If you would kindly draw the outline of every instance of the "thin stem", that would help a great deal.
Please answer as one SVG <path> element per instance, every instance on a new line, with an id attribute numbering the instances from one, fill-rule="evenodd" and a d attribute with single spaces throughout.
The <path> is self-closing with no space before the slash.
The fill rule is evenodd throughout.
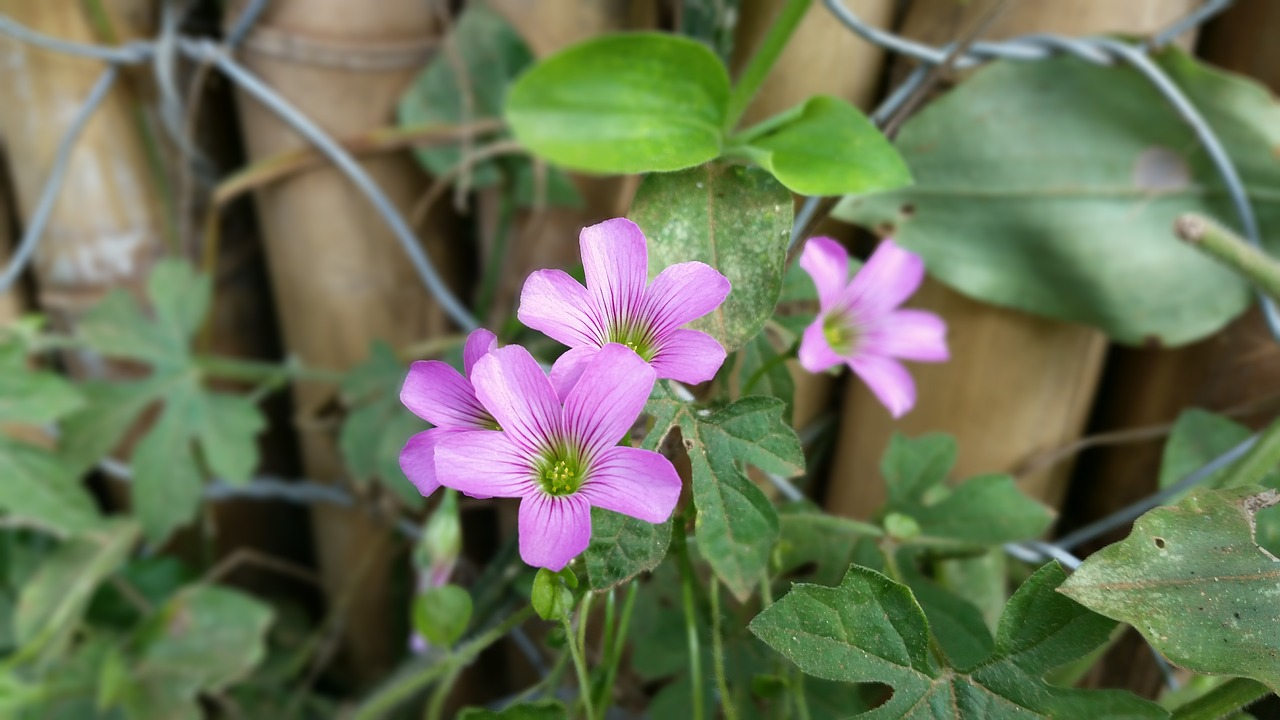
<path id="1" fill-rule="evenodd" d="M 430 698 L 425 716 L 425 720 L 440 720 L 445 703 L 462 669 L 461 667 L 455 667 L 436 687 Z"/>
<path id="2" fill-rule="evenodd" d="M 693 720 L 704 720 L 703 682 L 702 675 L 700 646 L 698 632 L 694 585 L 696 581 L 687 546 L 687 537 L 683 523 L 676 523 L 676 538 L 678 545 L 678 558 L 681 577 L 684 618 L 690 662 L 690 677 L 692 688 L 693 711 L 692 716 Z"/>
<path id="3" fill-rule="evenodd" d="M 269 383 L 284 379 L 307 380 L 330 383 L 337 383 L 341 381 L 342 373 L 302 367 L 288 362 L 281 364 L 251 360 L 212 356 L 199 356 L 194 359 L 195 366 L 205 373 L 223 379 L 259 383 Z"/>
<path id="4" fill-rule="evenodd" d="M 1186 214 L 1176 220 L 1174 227 L 1178 237 L 1208 254 L 1255 283 L 1262 291 L 1274 298 L 1280 299 L 1280 262 L 1229 230 L 1200 215 Z"/>
<path id="5" fill-rule="evenodd" d="M 788 41 L 810 6 L 812 0 L 788 0 L 737 81 L 729 100 L 725 126 L 726 131 L 731 131 L 737 125 L 753 97 L 773 67 Z"/>
<path id="6" fill-rule="evenodd" d="M 719 583 L 713 574 L 709 584 L 709 594 L 712 625 L 713 659 L 713 668 L 716 678 L 717 687 L 721 698 L 721 706 L 726 720 L 737 720 L 738 714 L 729 689 L 724 664 L 724 653 L 720 622 Z"/>
<path id="7" fill-rule="evenodd" d="M 804 686 L 804 673 L 798 667 L 793 669 L 792 690 L 791 694 L 794 700 L 797 713 L 799 720 L 810 720 L 810 714 L 808 709 L 806 692 Z"/>
<path id="8" fill-rule="evenodd" d="M 579 646 L 574 640 L 575 633 L 568 617 L 562 617 L 562 623 L 566 639 L 575 668 L 579 686 L 579 696 L 585 709 L 587 720 L 594 720 L 594 709 L 589 699 L 590 685 L 587 669 Z"/>
<path id="9" fill-rule="evenodd" d="M 1260 682 L 1246 678 L 1232 678 L 1202 696 L 1174 710 L 1172 720 L 1217 720 L 1231 716 L 1235 712 L 1268 695 L 1271 691 Z"/>
<path id="10" fill-rule="evenodd" d="M 594 595 L 592 591 L 587 591 L 581 600 L 577 627 L 576 642 L 581 653 L 586 657 L 586 634 L 590 612 Z"/>
<path id="11" fill-rule="evenodd" d="M 393 682 L 377 691 L 358 708 L 353 716 L 353 720 L 373 720 L 380 717 L 435 680 L 469 664 L 485 649 L 504 637 L 513 629 L 532 617 L 534 613 L 532 606 L 526 606 L 507 618 L 501 623 L 466 643 L 438 663 L 428 665 L 415 672 Z"/>
<path id="12" fill-rule="evenodd" d="M 612 646 L 607 648 L 606 673 L 600 696 L 600 716 L 604 717 L 611 704 L 613 689 L 626 640 L 632 612 L 638 591 L 638 583 L 633 579 L 629 586 L 627 595 L 624 602 L 616 633 L 614 635 Z M 611 602 L 613 598 L 612 591 L 610 597 Z"/>

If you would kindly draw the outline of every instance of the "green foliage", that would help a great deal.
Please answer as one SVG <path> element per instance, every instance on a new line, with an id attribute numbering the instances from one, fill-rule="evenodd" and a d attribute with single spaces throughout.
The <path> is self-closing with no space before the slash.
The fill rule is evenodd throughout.
<path id="1" fill-rule="evenodd" d="M 694 260 L 707 263 L 725 275 L 733 286 L 727 300 L 714 312 L 688 326 L 709 333 L 731 353 L 756 335 L 772 314 L 778 302 L 793 214 L 791 195 L 767 173 L 757 169 L 719 164 L 709 164 L 683 172 L 647 175 L 637 191 L 629 216 L 641 229 L 648 240 L 650 276 L 673 264 Z"/>
<path id="2" fill-rule="evenodd" d="M 738 463 L 753 465 L 763 471 L 790 477 L 804 471 L 804 458 L 797 435 L 782 419 L 783 403 L 775 398 L 750 396 L 711 412 L 695 410 L 671 398 L 650 400 L 649 413 L 669 427 L 678 426 L 692 465 L 694 503 L 697 508 L 696 530 L 700 551 L 737 599 L 744 601 L 761 578 L 779 534 L 777 512 L 763 492 L 745 476 Z M 656 425 L 653 436 L 666 435 L 665 430 Z"/>
<path id="3" fill-rule="evenodd" d="M 653 570 L 665 557 L 671 540 L 672 520 L 655 524 L 593 506 L 591 542 L 584 555 L 590 588 L 597 590 L 605 589 L 625 583 L 640 573 Z"/>
<path id="4" fill-rule="evenodd" d="M 248 398 L 209 391 L 203 386 L 189 347 L 209 306 L 211 294 L 209 278 L 196 274 L 188 264 L 177 261 L 164 261 L 156 265 L 148 281 L 148 299 L 155 312 L 152 319 L 125 290 L 115 290 L 84 316 L 78 331 L 86 344 L 104 355 L 140 361 L 152 367 L 151 377 L 137 381 L 86 385 L 86 407 L 66 420 L 64 435 L 69 457 L 78 470 L 94 462 L 117 444 L 145 407 L 160 401 L 164 406 L 157 420 L 138 443 L 133 456 L 134 501 L 137 515 L 149 539 L 158 542 L 196 515 L 206 471 L 234 483 L 245 483 L 259 462 L 255 439 L 266 423 L 260 412 Z"/>
<path id="5" fill-rule="evenodd" d="M 971 297 L 1051 317 L 1094 325 L 1123 343 L 1179 345 L 1204 337 L 1241 312 L 1251 300 L 1247 285 L 1230 271 L 1171 236 L 1175 216 L 1192 211 L 1226 219 L 1235 217 L 1216 171 L 1188 126 L 1141 73 L 1124 65 L 1097 66 L 1071 57 L 1031 63 L 1013 61 L 993 63 L 904 124 L 897 142 L 918 182 L 914 189 L 846 199 L 836 215 L 893 236 L 908 249 L 922 254 L 934 276 Z M 1203 65 L 1173 47 L 1156 58 L 1218 134 L 1247 186 L 1265 238 L 1280 237 L 1279 175 L 1271 150 L 1280 143 L 1280 108 L 1264 87 Z"/>
<path id="6" fill-rule="evenodd" d="M 399 401 L 399 390 L 408 371 L 391 346 L 380 340 L 371 345 L 369 358 L 344 377 L 341 390 L 345 404 L 351 409 L 339 433 L 339 446 L 352 478 L 360 483 L 376 477 L 409 508 L 421 508 L 424 502 L 423 498 L 405 476 L 399 465 L 399 455 L 408 437 L 427 428 L 427 424 L 408 411 Z"/>
<path id="7" fill-rule="evenodd" d="M 947 477 L 955 463 L 956 451 L 954 437 L 934 434 L 911 439 L 895 433 L 882 460 L 881 470 L 887 484 L 888 500 L 885 510 L 886 518 L 895 513 L 911 518 L 919 525 L 919 536 L 902 539 L 924 544 L 984 546 L 1036 537 L 1048 528 L 1053 519 L 1052 511 L 1019 491 L 1008 475 L 985 475 L 971 478 L 953 487 L 946 485 Z"/>
<path id="8" fill-rule="evenodd" d="M 1158 508 L 1138 518 L 1129 537 L 1090 556 L 1062 587 L 1062 592 L 1098 612 L 1133 625 L 1158 650 L 1172 662 L 1197 672 L 1254 678 L 1275 690 L 1280 687 L 1280 636 L 1276 633 L 1274 620 L 1280 613 L 1276 589 L 1280 576 L 1280 561 L 1256 545 L 1253 534 L 1253 517 L 1259 510 L 1280 503 L 1280 496 L 1273 489 L 1260 493 L 1256 487 L 1224 490 L 1198 490 L 1175 506 Z"/>
<path id="9" fill-rule="evenodd" d="M 514 704 L 500 711 L 494 711 L 481 708 L 465 708 L 458 715 L 458 720 L 564 720 L 569 716 L 563 704 L 555 700 L 542 700 L 540 701 Z"/>
<path id="10" fill-rule="evenodd" d="M 414 628 L 426 640 L 436 645 L 450 647 L 460 639 L 467 629 L 472 613 L 473 608 L 471 596 L 464 588 L 452 584 L 428 589 L 420 593 L 414 600 L 413 613 Z"/>
<path id="11" fill-rule="evenodd" d="M 201 717 L 196 693 L 219 690 L 243 677 L 263 660 L 266 652 L 265 634 L 272 620 L 272 609 L 253 598 L 229 589 L 197 585 L 189 587 L 174 597 L 141 628 L 134 639 L 137 648 L 130 673 L 133 683 L 122 696 L 130 718 Z"/>
<path id="12" fill-rule="evenodd" d="M 734 139 L 736 149 L 770 172 L 792 192 L 813 196 L 851 194 L 893 190 L 911 184 L 911 176 L 903 159 L 880 131 L 857 109 L 845 101 L 830 96 L 814 96 L 804 103 L 743 133 Z"/>
<path id="13" fill-rule="evenodd" d="M 740 391 L 742 395 L 761 395 L 778 398 L 785 404 L 783 419 L 790 424 L 795 391 L 794 380 L 786 362 L 789 357 L 794 357 L 794 353 L 778 351 L 767 325 L 739 351 L 740 358 L 738 369 Z"/>
<path id="14" fill-rule="evenodd" d="M 525 72 L 510 89 L 505 110 L 506 118 L 520 142 L 546 159 L 571 169 L 603 173 L 624 173 L 683 170 L 713 159 L 720 154 L 730 82 L 723 64 L 706 48 L 693 40 L 656 33 L 629 33 L 593 38 L 561 51 Z"/>
<path id="15" fill-rule="evenodd" d="M 504 96 L 513 79 L 534 61 L 532 53 L 516 31 L 498 14 L 482 5 L 469 3 L 454 22 L 442 48 L 426 66 L 400 100 L 397 113 L 403 126 L 458 125 L 483 119 L 496 119 L 502 116 Z M 495 159 L 480 162 L 471 167 L 470 185 L 478 189 L 499 183 L 505 170 L 511 173 L 517 201 L 526 206 L 534 202 L 531 161 L 525 157 L 501 160 Z M 427 171 L 438 176 L 454 171 L 462 159 L 462 149 L 455 145 L 414 148 L 414 155 Z M 575 187 L 561 171 L 548 167 L 547 183 L 548 199 L 553 204 L 578 205 L 582 202 Z"/>
<path id="16" fill-rule="evenodd" d="M 1106 640 L 1114 624 L 1055 592 L 1066 576 L 1060 567 L 1053 563 L 1037 571 L 1011 599 L 1002 618 L 991 655 L 969 665 L 951 665 L 930 652 L 930 623 L 908 589 L 880 574 L 854 565 L 839 588 L 800 585 L 758 615 L 750 624 L 751 631 L 807 673 L 830 680 L 888 683 L 894 694 L 884 705 L 856 717 L 879 718 L 1083 718 L 1167 718 L 1164 709 L 1124 692 L 1075 690 L 1048 686 L 1040 678 L 1049 670 L 1077 658 Z"/>
<path id="17" fill-rule="evenodd" d="M 48 647 L 52 653 L 60 652 L 69 642 L 94 592 L 100 584 L 119 567 L 138 538 L 139 529 L 136 523 L 126 520 L 113 520 L 103 524 L 99 530 L 84 534 L 62 545 L 47 558 L 23 588 L 14 617 L 15 638 L 20 644 L 34 643 Z"/>

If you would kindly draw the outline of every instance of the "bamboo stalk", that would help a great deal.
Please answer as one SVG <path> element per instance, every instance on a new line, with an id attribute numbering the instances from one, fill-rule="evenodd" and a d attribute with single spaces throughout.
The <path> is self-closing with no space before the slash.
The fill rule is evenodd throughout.
<path id="1" fill-rule="evenodd" d="M 437 303 L 425 291 L 397 243 L 369 205 L 336 170 L 325 168 L 294 175 L 257 191 L 257 205 L 286 347 L 308 365 L 338 369 L 353 367 L 366 357 L 371 341 L 381 338 L 399 347 L 446 330 L 448 325 Z M 429 57 L 435 43 L 437 9 L 419 0 L 396 0 L 370 5 L 334 0 L 277 0 L 242 44 L 241 55 L 250 69 L 333 135 L 354 135 L 388 125 L 400 95 Z M 342 678 L 362 686 L 384 675 L 404 648 L 403 622 L 393 608 L 393 557 L 385 548 L 376 552 L 362 587 L 345 609 L 342 637 L 345 647 Z M 327 595 L 336 599 L 351 568 L 372 548 L 384 546 L 386 530 L 363 510 L 318 506 L 312 510 L 313 538 Z M 259 160 L 305 147 L 305 141 L 254 101 L 242 95 L 239 109 L 250 159 Z M 360 163 L 403 213 L 425 185 L 425 177 L 405 153 L 365 158 Z M 336 481 L 345 471 L 331 428 L 300 428 L 304 466 L 310 477 Z M 441 221 L 421 231 L 428 251 L 441 267 L 447 267 L 448 226 Z M 332 389 L 300 382 L 293 391 L 296 405 L 314 408 L 331 398 Z M 238 17 L 240 3 L 232 3 L 227 18 Z"/>
<path id="2" fill-rule="evenodd" d="M 0 152 L 0 267 L 7 265 L 11 258 L 13 243 L 12 231 L 14 226 L 9 204 L 10 194 L 6 182 L 4 169 L 6 165 L 4 155 Z M 0 328 L 18 319 L 22 311 L 19 287 L 14 287 L 0 294 Z"/>
<path id="3" fill-rule="evenodd" d="M 147 160 L 131 118 L 132 99 L 124 86 L 113 87 L 85 130 L 72 153 L 64 184 L 34 260 L 39 305 L 57 324 L 66 327 L 111 288 L 122 285 L 138 292 L 150 267 L 162 251 L 162 221 Z M 0 136 L 6 138 L 20 218 L 31 217 L 63 134 L 105 67 L 100 63 L 50 52 L 6 38 L 0 38 L 0 55 L 5 61 L 0 72 Z M 0 0 L 0 11 L 22 24 L 59 38 L 92 43 L 95 38 L 77 0 L 49 0 L 42 2 Z M 71 359 L 74 370 L 81 373 L 110 372 L 110 368 Z"/>
<path id="4" fill-rule="evenodd" d="M 1116 348 L 1107 362 L 1105 386 L 1095 418 L 1096 431 L 1104 432 L 1173 421 L 1189 405 L 1219 411 L 1247 404 L 1272 393 L 1280 384 L 1280 347 L 1271 336 L 1257 305 L 1211 338 L 1180 348 Z M 1203 30 L 1200 51 L 1204 59 L 1227 69 L 1244 73 L 1280 92 L 1280 47 L 1274 42 L 1274 31 L 1280 22 L 1280 4 L 1265 0 L 1240 0 Z M 1150 442 L 1139 445 L 1103 449 L 1084 456 L 1078 487 L 1073 489 L 1073 523 L 1084 525 L 1154 491 L 1161 462 L 1163 442 Z M 1143 640 L 1135 635 L 1120 644 L 1098 671 L 1108 686 L 1120 682 L 1142 695 L 1155 695 L 1163 683 Z M 1266 424 L 1270 414 L 1259 411 L 1238 419 L 1256 428 Z M 1100 543 L 1118 539 L 1119 533 L 1100 539 Z"/>
<path id="5" fill-rule="evenodd" d="M 885 498 L 877 467 L 892 432 L 916 435 L 929 431 L 946 431 L 958 437 L 959 457 L 954 473 L 957 479 L 985 472 L 1012 471 L 1034 456 L 1080 437 L 1094 396 L 1106 347 L 1106 340 L 1097 330 L 974 302 L 932 280 L 928 280 L 911 304 L 939 313 L 948 322 L 952 361 L 939 365 L 912 365 L 919 396 L 917 407 L 903 419 L 894 423 L 861 383 L 851 379 L 846 388 L 840 440 L 827 500 L 831 511 L 861 517 L 874 511 Z M 1033 32 L 1084 34 L 1112 31 L 1145 33 L 1157 30 L 1195 5 L 1194 0 L 1143 0 L 1118 4 L 1105 0 L 1083 0 L 1071 3 L 1009 2 L 988 28 L 987 37 L 996 39 Z M 911 5 L 902 25 L 905 36 L 944 44 L 988 14 L 999 0 L 956 3 L 951 0 L 918 0 Z M 1053 468 L 1027 477 L 1020 484 L 1025 491 L 1053 506 L 1061 504 L 1071 464 L 1062 462 Z"/>

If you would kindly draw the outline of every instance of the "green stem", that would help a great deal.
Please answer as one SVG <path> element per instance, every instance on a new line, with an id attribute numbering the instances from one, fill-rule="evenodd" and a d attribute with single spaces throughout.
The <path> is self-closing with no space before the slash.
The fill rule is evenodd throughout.
<path id="1" fill-rule="evenodd" d="M 811 4 L 812 0 L 787 0 L 766 36 L 739 77 L 730 97 L 726 117 L 725 131 L 730 133 L 737 125 L 753 97 L 773 67 L 781 53 Z"/>
<path id="2" fill-rule="evenodd" d="M 1228 717 L 1245 707 L 1269 694 L 1269 688 L 1257 681 L 1245 678 L 1233 678 L 1215 688 L 1206 694 L 1174 710 L 1171 720 L 1217 720 Z"/>
<path id="3" fill-rule="evenodd" d="M 724 666 L 724 654 L 720 623 L 719 584 L 714 574 L 710 581 L 709 593 L 712 624 L 713 666 L 718 690 L 721 697 L 721 706 L 726 720 L 737 720 L 738 714 L 729 689 Z"/>
<path id="4" fill-rule="evenodd" d="M 638 583 L 633 579 L 629 586 L 627 594 L 613 639 L 612 645 L 606 647 L 607 657 L 607 670 L 600 696 L 600 716 L 604 718 L 611 703 L 613 689 L 626 640 L 630 621 L 638 590 Z M 612 591 L 610 597 L 611 602 L 613 598 Z"/>
<path id="5" fill-rule="evenodd" d="M 1232 467 L 1223 483 L 1223 487 L 1235 487 L 1259 484 L 1280 462 L 1280 419 L 1277 419 L 1262 431 L 1253 447 Z"/>
<path id="6" fill-rule="evenodd" d="M 746 382 L 742 383 L 740 394 L 746 397 L 764 375 L 779 365 L 783 364 L 788 360 L 796 358 L 798 353 L 799 343 L 793 343 L 787 350 L 772 357 L 753 372 Z"/>
<path id="7" fill-rule="evenodd" d="M 792 694 L 795 704 L 799 720 L 810 720 L 810 714 L 808 709 L 806 692 L 804 686 L 804 673 L 798 667 L 793 669 L 792 690 Z"/>
<path id="8" fill-rule="evenodd" d="M 492 252 L 490 253 L 488 265 L 485 269 L 476 303 L 476 317 L 483 319 L 488 317 L 501 279 L 511 235 L 513 231 L 513 220 L 515 209 L 514 188 L 504 188 L 500 202 L 498 221 Z"/>
<path id="9" fill-rule="evenodd" d="M 445 677 L 443 681 L 438 683 L 430 698 L 425 716 L 426 720 L 440 720 L 443 710 L 444 704 L 450 693 L 462 668 L 457 667 Z"/>
<path id="10" fill-rule="evenodd" d="M 1176 235 L 1185 241 L 1203 251 L 1255 283 L 1262 291 L 1273 298 L 1280 299 L 1280 262 L 1229 230 L 1200 215 L 1189 214 L 1178 217 L 1174 226 Z"/>
<path id="11" fill-rule="evenodd" d="M 193 364 L 204 373 L 223 379 L 257 383 L 266 383 L 290 379 L 332 383 L 341 382 L 342 374 L 337 372 L 306 368 L 289 363 L 280 364 L 260 361 L 213 356 L 196 356 Z"/>
<path id="12" fill-rule="evenodd" d="M 576 672 L 579 686 L 579 693 L 588 720 L 594 720 L 594 710 L 589 699 L 590 691 L 590 684 L 587 669 L 580 648 L 574 640 L 574 632 L 567 616 L 562 618 L 562 623 Z"/>
<path id="13" fill-rule="evenodd" d="M 505 636 L 518 626 L 533 616 L 535 610 L 530 606 L 526 606 L 507 618 L 501 623 L 461 646 L 440 662 L 426 666 L 381 688 L 358 707 L 351 720 L 375 720 L 412 696 L 422 688 L 457 669 L 467 666 L 484 650 Z"/>
<path id="14" fill-rule="evenodd" d="M 692 688 L 693 711 L 692 716 L 693 720 L 703 720 L 704 716 L 703 681 L 702 676 L 700 646 L 698 632 L 694 585 L 696 581 L 687 546 L 687 537 L 683 523 L 677 522 L 675 536 L 678 546 L 678 558 L 681 577 L 684 618 L 690 662 L 690 677 Z"/>

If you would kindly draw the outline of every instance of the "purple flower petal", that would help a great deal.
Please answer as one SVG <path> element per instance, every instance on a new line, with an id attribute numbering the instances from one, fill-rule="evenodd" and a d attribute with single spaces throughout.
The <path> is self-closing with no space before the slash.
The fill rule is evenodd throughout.
<path id="1" fill-rule="evenodd" d="M 476 362 L 482 357 L 497 348 L 497 339 L 495 334 L 484 328 L 479 328 L 471 332 L 465 343 L 463 351 L 463 361 L 465 374 L 469 378 Z"/>
<path id="2" fill-rule="evenodd" d="M 726 352 L 716 340 L 706 333 L 690 330 L 674 330 L 667 333 L 659 342 L 659 348 L 651 363 L 659 378 L 671 378 L 683 383 L 695 384 L 707 381 L 714 377 L 726 358 Z"/>
<path id="3" fill-rule="evenodd" d="M 632 426 L 643 409 L 655 382 L 655 371 L 630 349 L 620 344 L 610 343 L 598 351 L 566 398 L 564 404 L 564 430 L 590 458 L 616 444 Z"/>
<path id="4" fill-rule="evenodd" d="M 447 427 L 482 428 L 490 415 L 477 399 L 471 383 L 452 367 L 442 361 L 417 361 L 412 363 L 400 394 L 400 400 L 411 412 L 436 426 Z"/>
<path id="5" fill-rule="evenodd" d="M 556 497 L 538 491 L 528 495 L 521 502 L 518 515 L 519 548 L 521 557 L 528 565 L 558 571 L 588 547 L 591 533 L 590 505 L 581 494 Z"/>
<path id="6" fill-rule="evenodd" d="M 842 305 L 853 308 L 862 316 L 876 315 L 890 311 L 898 306 L 917 290 L 923 279 L 925 270 L 923 260 L 917 255 L 901 248 L 891 239 L 885 239 L 861 269 L 856 273 L 840 301 Z"/>
<path id="7" fill-rule="evenodd" d="M 899 418 L 914 406 L 916 397 L 915 383 L 903 365 L 897 361 L 887 357 L 875 355 L 860 355 L 849 360 L 849 366 L 867 385 L 872 392 L 889 411 L 894 418 Z"/>
<path id="8" fill-rule="evenodd" d="M 892 312 L 881 321 L 881 325 L 866 338 L 863 348 L 870 354 L 878 354 L 901 359 L 925 362 L 942 362 L 950 359 L 946 338 L 947 325 L 937 314 L 919 310 L 905 309 Z"/>
<path id="9" fill-rule="evenodd" d="M 682 482 L 670 460 L 657 452 L 627 447 L 614 447 L 607 450 L 596 462 L 591 471 L 590 478 L 579 488 L 579 494 L 588 499 L 592 505 L 617 512 L 652 523 L 665 522 L 670 516 L 680 497 Z"/>
<path id="10" fill-rule="evenodd" d="M 442 433 L 451 432 L 441 428 L 433 428 L 415 434 L 408 439 L 399 456 L 399 464 L 402 470 L 423 496 L 427 496 L 434 492 L 440 485 L 436 478 L 434 462 L 434 451 Z"/>
<path id="11" fill-rule="evenodd" d="M 686 262 L 667 267 L 654 280 L 646 292 L 643 315 L 651 324 L 656 334 L 661 335 L 709 313 L 721 305 L 730 292 L 731 286 L 727 278 L 715 269 L 701 262 Z"/>
<path id="12" fill-rule="evenodd" d="M 437 441 L 435 453 L 436 480 L 442 485 L 452 488 L 473 497 L 522 497 L 538 490 L 527 454 L 510 441 L 509 434 L 501 431 L 476 430 L 451 432 Z"/>
<path id="13" fill-rule="evenodd" d="M 634 223 L 624 218 L 614 218 L 583 229 L 580 235 L 581 256 L 584 265 L 587 288 L 595 302 L 594 307 L 606 318 L 612 320 L 637 318 L 643 306 L 648 275 L 647 249 L 644 235 Z"/>
<path id="14" fill-rule="evenodd" d="M 561 404 L 550 382 L 537 363 L 523 346 L 510 345 L 495 350 L 481 358 L 474 368 L 472 381 L 479 400 L 517 444 L 529 454 L 547 448 L 561 429 Z"/>
<path id="15" fill-rule="evenodd" d="M 819 315 L 804 331 L 798 353 L 798 360 L 803 368 L 812 373 L 822 372 L 843 362 L 845 360 L 833 350 L 827 340 L 823 328 L 823 315 Z"/>
<path id="16" fill-rule="evenodd" d="M 528 327 L 537 330 L 570 347 L 589 345 L 600 346 L 607 334 L 602 320 L 596 316 L 595 303 L 587 289 L 562 270 L 540 270 L 531 274 L 524 283 L 517 315 L 518 319 Z"/>
<path id="17" fill-rule="evenodd" d="M 563 401 L 578 381 L 591 360 L 601 350 L 596 346 L 583 346 L 571 349 L 560 356 L 553 365 L 549 375 L 549 379 L 559 398 Z"/>
<path id="18" fill-rule="evenodd" d="M 825 310 L 835 304 L 846 288 L 848 277 L 848 254 L 845 248 L 833 239 L 825 237 L 816 237 L 808 240 L 799 260 L 800 266 L 809 274 L 815 285 L 821 309 Z"/>

